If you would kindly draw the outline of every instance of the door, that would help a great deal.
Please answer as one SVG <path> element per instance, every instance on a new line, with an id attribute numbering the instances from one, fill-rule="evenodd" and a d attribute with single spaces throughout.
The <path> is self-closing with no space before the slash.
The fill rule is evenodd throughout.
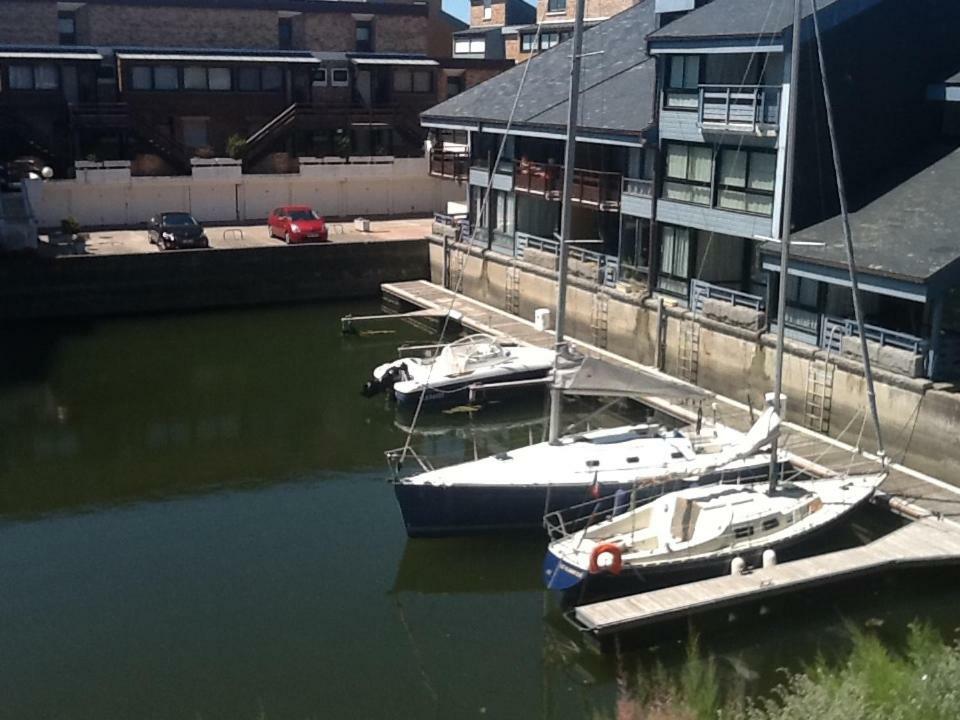
<path id="1" fill-rule="evenodd" d="M 369 108 L 372 104 L 373 86 L 373 81 L 371 71 L 367 70 L 359 70 L 356 76 L 356 88 L 362 103 Z"/>

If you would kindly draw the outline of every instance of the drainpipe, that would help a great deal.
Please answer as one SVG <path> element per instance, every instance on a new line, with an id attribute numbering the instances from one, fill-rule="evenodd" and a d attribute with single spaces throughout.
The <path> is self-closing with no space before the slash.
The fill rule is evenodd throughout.
<path id="1" fill-rule="evenodd" d="M 649 227 L 648 286 L 645 298 L 651 297 L 656 286 L 660 256 L 660 248 L 657 217 L 658 198 L 661 190 L 662 174 L 661 168 L 662 158 L 660 151 L 659 120 L 664 71 L 663 63 L 658 61 L 656 71 L 654 113 L 653 126 L 657 131 L 656 144 L 653 148 L 654 152 L 651 206 L 651 215 Z"/>

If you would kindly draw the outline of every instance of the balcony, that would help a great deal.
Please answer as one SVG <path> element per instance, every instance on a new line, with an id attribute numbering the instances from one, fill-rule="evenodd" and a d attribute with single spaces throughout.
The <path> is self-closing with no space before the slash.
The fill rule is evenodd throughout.
<path id="1" fill-rule="evenodd" d="M 649 179 L 639 179 L 623 177 L 621 212 L 628 215 L 650 219 L 652 215 L 652 203 L 654 191 L 653 181 Z"/>
<path id="2" fill-rule="evenodd" d="M 698 124 L 702 130 L 718 130 L 750 133 L 767 136 L 775 136 L 778 131 L 781 87 L 775 86 L 728 85 L 699 85 Z"/>
<path id="3" fill-rule="evenodd" d="M 618 211 L 620 207 L 622 177 L 620 173 L 575 169 L 573 177 L 570 200 L 575 203 L 596 208 L 602 211 Z M 521 160 L 516 163 L 514 179 L 514 191 L 539 196 L 550 201 L 560 201 L 563 183 L 564 170 L 562 165 L 539 163 Z"/>
<path id="4" fill-rule="evenodd" d="M 469 155 L 465 152 L 434 149 L 430 152 L 429 163 L 429 174 L 434 177 L 463 181 L 467 179 L 469 172 Z"/>

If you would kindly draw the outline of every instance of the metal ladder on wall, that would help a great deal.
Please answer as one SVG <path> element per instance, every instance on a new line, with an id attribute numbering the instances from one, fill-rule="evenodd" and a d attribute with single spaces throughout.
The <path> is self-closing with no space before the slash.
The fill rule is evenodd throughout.
<path id="1" fill-rule="evenodd" d="M 516 315 L 520 315 L 520 269 L 514 265 L 510 265 L 506 267 L 505 290 L 505 310 L 510 313 Z"/>
<path id="2" fill-rule="evenodd" d="M 593 344 L 597 347 L 606 349 L 607 346 L 608 334 L 608 323 L 609 299 L 604 293 L 596 293 L 593 297 L 593 301 L 591 322 L 591 326 L 593 333 Z"/>
<path id="3" fill-rule="evenodd" d="M 680 378 L 688 382 L 696 384 L 697 380 L 699 365 L 700 324 L 692 320 L 684 321 L 680 329 L 678 367 Z"/>
<path id="4" fill-rule="evenodd" d="M 804 426 L 817 432 L 825 434 L 829 433 L 834 375 L 835 367 L 828 359 L 816 358 L 809 364 L 805 391 L 804 412 Z"/>

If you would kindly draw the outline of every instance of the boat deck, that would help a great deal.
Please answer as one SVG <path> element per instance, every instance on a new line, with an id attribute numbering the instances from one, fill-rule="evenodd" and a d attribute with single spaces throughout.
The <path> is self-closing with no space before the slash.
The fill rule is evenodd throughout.
<path id="1" fill-rule="evenodd" d="M 916 521 L 866 546 L 794 561 L 741 576 L 725 576 L 576 608 L 576 621 L 585 630 L 599 636 L 769 595 L 825 584 L 897 566 L 960 562 L 960 525 L 949 518 L 960 517 L 960 488 L 893 462 L 878 496 L 894 511 Z M 383 284 L 383 293 L 424 309 L 457 313 L 456 320 L 469 329 L 543 347 L 553 347 L 553 332 L 538 330 L 533 323 L 499 309 L 425 281 Z M 850 445 L 786 421 L 781 425 L 781 447 L 792 452 L 797 467 L 816 475 L 826 476 L 844 472 L 878 472 L 882 466 L 877 458 L 862 454 Z M 718 420 L 744 432 L 752 424 L 750 408 L 722 395 L 711 394 L 710 402 L 718 407 Z M 677 383 L 682 382 L 661 372 L 573 338 L 569 338 L 583 354 Z M 696 420 L 696 406 L 668 399 L 643 397 L 643 402 L 686 423 Z"/>

